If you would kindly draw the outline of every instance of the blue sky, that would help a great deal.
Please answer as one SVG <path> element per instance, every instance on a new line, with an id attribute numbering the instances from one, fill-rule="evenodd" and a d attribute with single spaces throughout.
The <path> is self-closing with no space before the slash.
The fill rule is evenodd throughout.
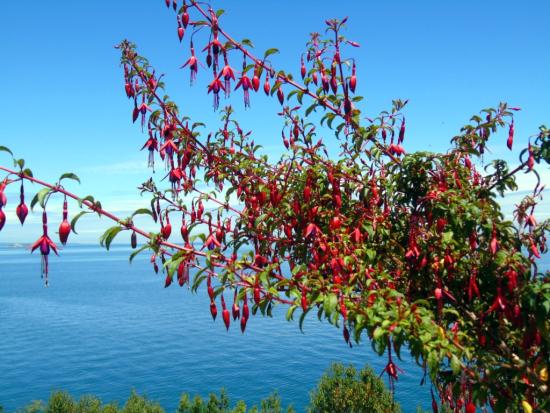
<path id="1" fill-rule="evenodd" d="M 350 50 L 358 64 L 358 94 L 364 95 L 363 114 L 372 116 L 389 106 L 394 98 L 408 99 L 406 150 L 446 150 L 450 139 L 469 118 L 480 109 L 505 101 L 522 108 L 516 119 L 516 145 L 524 144 L 541 123 L 550 123 L 550 57 L 548 53 L 550 2 L 542 0 L 523 3 L 512 1 L 411 2 L 407 1 L 283 1 L 213 0 L 213 7 L 227 10 L 221 24 L 238 39 L 251 38 L 259 54 L 269 47 L 278 47 L 282 52 L 271 59 L 276 67 L 298 73 L 300 55 L 310 32 L 323 30 L 326 18 L 350 16 L 346 36 L 361 43 L 361 48 Z M 29 0 L 22 2 L 5 2 L 0 15 L 0 51 L 3 63 L 0 67 L 0 144 L 10 147 L 18 157 L 24 157 L 36 176 L 53 181 L 63 172 L 72 171 L 81 177 L 83 185 L 70 187 L 81 195 L 94 194 L 106 208 L 127 216 L 129 210 L 146 203 L 135 188 L 149 176 L 145 153 L 138 151 L 145 139 L 138 126 L 131 123 L 131 103 L 125 98 L 118 52 L 112 47 L 125 37 L 137 43 L 139 52 L 148 57 L 159 73 L 166 73 L 167 92 L 178 101 L 183 112 L 214 127 L 218 125 L 206 88 L 209 78 L 203 73 L 194 87 L 189 89 L 189 73 L 178 69 L 188 56 L 188 49 L 177 41 L 174 14 L 165 8 L 163 0 L 67 1 L 49 2 Z M 271 154 L 280 152 L 280 124 L 276 113 L 280 107 L 276 101 L 254 94 L 251 108 L 245 111 L 240 97 L 235 96 L 234 105 L 245 130 L 253 129 L 257 140 Z M 0 242 L 29 242 L 38 234 L 35 216 L 23 230 L 17 230 L 12 218 L 0 235 Z M 91 219 L 83 223 L 79 242 L 94 242 L 105 223 Z M 513 161 L 505 150 L 505 133 L 493 147 L 495 155 Z M 14 188 L 8 194 L 12 208 L 15 203 Z M 0 153 L 0 165 L 10 160 Z M 327 132 L 325 141 L 333 139 Z"/>

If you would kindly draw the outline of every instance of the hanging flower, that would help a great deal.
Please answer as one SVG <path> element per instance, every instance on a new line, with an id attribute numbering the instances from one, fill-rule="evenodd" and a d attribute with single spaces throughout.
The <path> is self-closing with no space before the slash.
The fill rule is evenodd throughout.
<path id="1" fill-rule="evenodd" d="M 58 254 L 56 244 L 49 238 L 47 228 L 47 215 L 44 209 L 42 218 L 43 224 L 43 234 L 31 247 L 31 253 L 39 248 L 41 255 L 41 277 L 45 279 L 45 285 L 48 286 L 48 276 L 49 268 L 48 257 L 51 249 L 57 256 Z"/>

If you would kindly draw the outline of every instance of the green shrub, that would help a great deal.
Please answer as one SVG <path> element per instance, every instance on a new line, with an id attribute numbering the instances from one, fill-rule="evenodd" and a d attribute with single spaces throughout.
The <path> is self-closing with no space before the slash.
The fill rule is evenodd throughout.
<path id="1" fill-rule="evenodd" d="M 157 403 L 152 402 L 143 397 L 136 394 L 135 391 L 132 391 L 131 395 L 121 411 L 121 413 L 165 413 L 164 409 Z"/>
<path id="2" fill-rule="evenodd" d="M 340 364 L 333 364 L 330 368 L 321 378 L 315 390 L 311 392 L 311 399 L 308 413 L 401 413 L 399 405 L 394 402 L 391 395 L 382 382 L 368 366 L 359 372 L 352 366 L 347 367 Z M 23 409 L 19 409 L 16 413 L 165 413 L 164 409 L 157 403 L 149 400 L 133 391 L 122 408 L 115 403 L 104 404 L 96 397 L 87 395 L 81 397 L 78 401 L 74 399 L 66 392 L 57 391 L 52 393 L 47 403 L 40 401 L 35 401 Z M 253 406 L 249 409 L 244 401 L 240 400 L 231 408 L 231 403 L 226 391 L 222 389 L 218 395 L 213 393 L 203 400 L 198 394 L 191 399 L 189 394 L 183 393 L 175 413 L 297 413 L 291 406 L 284 409 L 279 395 L 275 392 L 259 402 L 259 406 Z M 4 413 L 4 409 L 0 405 L 0 413 Z"/>
<path id="3" fill-rule="evenodd" d="M 311 394 L 309 413 L 396 413 L 401 412 L 399 405 L 393 401 L 392 396 L 380 378 L 367 366 L 358 373 L 353 366 L 346 367 L 341 364 L 333 364 L 327 373 L 323 375 L 317 387 Z"/>

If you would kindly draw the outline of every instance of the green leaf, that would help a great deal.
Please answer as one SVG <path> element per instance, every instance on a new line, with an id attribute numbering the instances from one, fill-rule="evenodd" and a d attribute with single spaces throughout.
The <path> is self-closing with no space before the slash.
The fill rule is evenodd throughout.
<path id="1" fill-rule="evenodd" d="M 245 45 L 249 47 L 254 48 L 254 46 L 250 39 L 243 39 L 241 42 L 242 45 Z"/>
<path id="2" fill-rule="evenodd" d="M 377 340 L 382 337 L 385 333 L 384 329 L 383 329 L 380 327 L 376 327 L 373 333 L 373 339 L 376 340 Z"/>
<path id="3" fill-rule="evenodd" d="M 314 103 L 308 107 L 305 112 L 305 117 L 309 116 L 310 113 L 316 109 L 317 105 L 318 104 Z"/>
<path id="4" fill-rule="evenodd" d="M 82 183 L 81 182 L 79 178 L 76 174 L 72 173 L 64 173 L 64 174 L 60 176 L 59 181 L 60 182 L 64 179 L 71 179 L 77 181 L 78 183 Z"/>
<path id="5" fill-rule="evenodd" d="M 79 204 L 79 207 L 82 207 L 84 202 L 87 201 L 91 203 L 92 205 L 94 202 L 94 197 L 91 195 L 89 195 L 85 197 L 78 200 Z"/>
<path id="6" fill-rule="evenodd" d="M 264 54 L 264 59 L 265 59 L 269 56 L 273 54 L 279 53 L 279 50 L 276 48 L 271 48 L 267 50 L 266 51 Z"/>
<path id="7" fill-rule="evenodd" d="M 286 316 L 286 320 L 288 321 L 293 320 L 293 314 L 297 307 L 297 305 L 294 305 L 290 306 L 287 312 Z"/>
<path id="8" fill-rule="evenodd" d="M 224 9 L 220 9 L 216 11 L 216 16 L 219 17 L 224 14 L 225 10 Z"/>
<path id="9" fill-rule="evenodd" d="M 136 256 L 144 250 L 149 248 L 149 245 L 145 244 L 147 245 L 144 245 L 135 251 L 132 252 L 129 257 L 129 262 L 131 263 Z"/>
<path id="10" fill-rule="evenodd" d="M 106 248 L 108 251 L 109 249 L 111 244 L 114 239 L 118 233 L 122 230 L 123 230 L 123 227 L 116 225 L 118 226 L 115 226 L 111 227 L 104 232 L 100 239 L 100 244 Z"/>
<path id="11" fill-rule="evenodd" d="M 334 312 L 338 303 L 338 299 L 336 295 L 332 293 L 330 293 L 325 297 L 323 305 L 324 311 L 329 315 Z"/>
<path id="12" fill-rule="evenodd" d="M 38 202 L 43 209 L 45 206 L 45 200 L 46 196 L 50 193 L 51 189 L 49 188 L 44 188 L 37 192 L 37 193 L 32 200 L 30 206 L 32 211 L 34 207 Z"/>
<path id="13" fill-rule="evenodd" d="M 451 358 L 450 363 L 452 371 L 456 374 L 459 374 L 461 370 L 461 365 L 460 361 L 457 356 L 453 354 Z"/>
<path id="14" fill-rule="evenodd" d="M 151 217 L 153 216 L 152 211 L 146 208 L 141 208 L 139 209 L 138 209 L 132 213 L 132 217 L 136 216 L 137 215 L 150 215 Z"/>
<path id="15" fill-rule="evenodd" d="M 28 168 L 27 168 L 23 170 L 23 174 L 30 177 L 33 177 L 32 171 Z"/>
<path id="16" fill-rule="evenodd" d="M 82 211 L 75 215 L 71 221 L 71 228 L 74 233 L 77 234 L 75 227 L 77 222 L 82 216 L 86 214 L 91 213 L 90 211 Z"/>
<path id="17" fill-rule="evenodd" d="M 6 152 L 9 153 L 13 158 L 13 154 L 10 149 L 4 146 L 0 146 L 0 151 Z"/>

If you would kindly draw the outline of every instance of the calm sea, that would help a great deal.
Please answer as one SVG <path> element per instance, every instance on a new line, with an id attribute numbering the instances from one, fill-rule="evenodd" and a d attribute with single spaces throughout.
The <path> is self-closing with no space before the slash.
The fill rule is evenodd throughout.
<path id="1" fill-rule="evenodd" d="M 132 389 L 157 401 L 169 412 L 175 411 L 181 392 L 206 396 L 225 387 L 232 401 L 243 399 L 250 406 L 276 390 L 286 405 L 291 404 L 301 413 L 309 401 L 309 392 L 332 362 L 351 363 L 360 368 L 367 363 L 380 373 L 386 362 L 374 354 L 367 342 L 350 348 L 345 345 L 341 331 L 311 315 L 304 324 L 304 334 L 300 332 L 297 321 L 287 323 L 285 307 L 276 307 L 273 318 L 251 317 L 244 336 L 235 322 L 227 333 L 222 320 L 212 321 L 206 292 L 193 293 L 176 285 L 164 289 L 164 276 L 154 274 L 145 256 L 136 259 L 131 265 L 128 261 L 129 249 L 118 246 L 107 252 L 94 246 L 69 246 L 61 253 L 62 257 L 51 259 L 51 287 L 45 288 L 40 277 L 39 255 L 0 245 L 0 403 L 9 413 L 35 399 L 47 399 L 52 390 L 63 389 L 75 396 L 92 393 L 106 401 L 126 399 Z M 404 371 L 396 387 L 396 399 L 402 404 L 404 412 L 414 412 L 417 406 L 430 407 L 429 386 L 420 386 L 421 370 L 409 358 L 398 364 Z"/>

